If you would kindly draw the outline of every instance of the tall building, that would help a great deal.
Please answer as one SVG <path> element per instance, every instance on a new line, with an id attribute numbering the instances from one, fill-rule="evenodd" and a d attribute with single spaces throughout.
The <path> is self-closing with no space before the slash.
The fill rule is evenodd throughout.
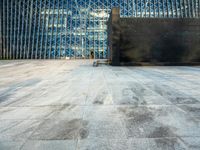
<path id="1" fill-rule="evenodd" d="M 0 59 L 58 59 L 67 57 L 74 58 L 89 58 L 93 57 L 99 59 L 106 58 L 109 50 L 107 44 L 107 23 L 112 7 L 120 7 L 121 12 L 120 13 L 122 17 L 135 17 L 168 18 L 199 18 L 200 14 L 200 0 L 1 0 L 1 39 Z"/>

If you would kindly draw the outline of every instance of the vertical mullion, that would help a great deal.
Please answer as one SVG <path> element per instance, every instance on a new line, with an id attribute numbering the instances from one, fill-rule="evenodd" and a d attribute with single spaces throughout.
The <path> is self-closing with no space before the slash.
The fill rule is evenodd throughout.
<path id="1" fill-rule="evenodd" d="M 28 28 L 29 19 L 28 21 L 29 17 L 29 10 L 30 0 L 28 0 L 27 8 L 27 12 L 26 16 L 27 14 L 26 19 L 26 24 L 25 33 L 25 37 L 24 50 L 24 57 L 23 57 L 25 60 L 26 56 L 26 51 L 27 37 L 27 33 L 28 31 L 27 32 Z"/>
<path id="2" fill-rule="evenodd" d="M 135 0 L 132 0 L 132 15 L 133 13 L 132 17 L 135 17 L 135 6 L 134 8 L 135 4 Z M 120 3 L 119 4 L 120 6 Z"/>
<path id="3" fill-rule="evenodd" d="M 103 41 L 102 39 L 103 43 L 103 51 L 102 58 L 104 58 L 105 50 L 105 46 L 104 48 L 105 42 L 104 38 L 105 40 L 105 28 L 104 15 L 104 11 L 105 13 L 104 8 L 104 3 L 105 5 L 104 0 L 103 1 L 103 23 L 102 21 L 103 25 L 102 28 L 103 26 L 103 33 L 102 31 L 103 35 Z"/>
<path id="4" fill-rule="evenodd" d="M 79 57 L 79 47 L 78 47 L 80 43 L 80 41 L 77 40 L 80 40 L 80 38 L 79 38 L 79 34 L 77 34 L 80 31 L 78 30 L 78 23 L 77 22 L 78 22 L 78 14 L 79 14 L 79 11 L 78 11 L 78 3 L 77 3 L 77 0 L 74 1 L 76 2 L 76 20 L 75 20 L 75 29 L 76 29 L 75 38 L 76 40 L 75 41 L 76 41 L 76 44 L 75 45 L 77 46 L 75 48 L 76 48 L 76 58 L 78 56 Z M 77 35 L 76 34 L 77 34 Z"/>
<path id="5" fill-rule="evenodd" d="M 78 40 L 77 44 L 78 42 L 77 46 L 78 44 L 77 48 L 79 53 L 77 54 L 81 54 L 77 56 L 82 57 L 82 53 L 83 55 L 82 50 L 82 46 L 81 48 L 82 44 L 82 22 L 81 17 L 82 19 L 81 14 L 81 10 L 80 12 L 81 7 L 79 7 L 79 4 L 77 0 L 74 2 L 76 3 L 77 15 L 77 19 L 75 20 L 77 20 L 79 24 L 77 24 L 77 32 L 75 33 L 79 33 L 77 35 Z"/>
<path id="6" fill-rule="evenodd" d="M 98 38 L 97 36 L 98 49 L 98 60 L 100 57 L 100 29 L 99 29 L 97 34 Z M 100 22 L 100 20 L 97 21 Z"/>
<path id="7" fill-rule="evenodd" d="M 25 19 L 24 21 L 25 9 L 25 2 L 26 0 L 23 1 L 23 6 L 22 11 L 23 9 L 22 13 L 23 11 L 22 16 L 22 22 L 21 35 L 21 39 L 20 52 L 20 59 L 22 59 L 23 43 L 24 39 L 23 41 L 24 33 L 24 27 Z"/>
<path id="8" fill-rule="evenodd" d="M 195 12 L 196 16 L 195 14 L 196 18 L 198 18 L 198 0 L 195 0 Z"/>
<path id="9" fill-rule="evenodd" d="M 175 16 L 176 18 L 180 17 L 179 14 L 177 6 L 177 0 L 175 0 L 175 12 L 176 10 Z"/>
<path id="10" fill-rule="evenodd" d="M 42 0 L 40 0 L 39 13 L 39 21 L 37 25 L 38 25 L 37 34 L 36 47 L 35 59 L 39 58 L 38 57 L 38 51 L 39 45 L 40 33 L 40 29 L 41 15 L 41 10 L 42 4 Z M 40 50 L 40 49 L 39 48 L 39 50 Z"/>
<path id="11" fill-rule="evenodd" d="M 160 0 L 157 0 L 158 13 L 158 17 L 160 17 Z"/>
<path id="12" fill-rule="evenodd" d="M 183 14 L 182 5 L 182 0 L 179 0 L 179 5 L 180 9 L 179 7 L 180 11 L 180 15 L 182 19 L 183 18 Z"/>
<path id="13" fill-rule="evenodd" d="M 165 5 L 164 0 L 162 0 L 162 8 L 163 18 L 165 18 Z"/>
<path id="14" fill-rule="evenodd" d="M 87 36 L 89 44 L 89 46 L 88 44 L 89 54 L 89 58 L 90 58 L 92 46 L 91 32 L 91 27 L 88 32 L 87 30 L 88 34 L 88 38 Z M 92 19 L 90 15 L 88 15 L 89 19 L 88 17 L 89 28 L 91 24 L 90 24 Z M 92 9 L 91 6 L 91 0 L 89 0 L 89 7 L 88 11 L 90 11 Z M 107 2 L 107 10 L 110 9 L 109 6 L 108 0 Z M 108 12 L 107 11 L 107 13 L 108 13 Z"/>
<path id="15" fill-rule="evenodd" d="M 53 30 L 54 32 L 54 20 L 55 6 L 55 0 L 53 2 L 53 12 L 52 16 L 53 18 L 51 32 L 51 36 L 50 40 L 51 38 L 50 42 L 50 46 L 49 59 L 51 58 L 52 48 L 53 32 L 54 34 Z"/>
<path id="16" fill-rule="evenodd" d="M 84 46 L 85 50 L 85 55 L 84 53 L 86 59 L 87 56 L 87 52 L 89 45 L 87 45 L 87 41 L 88 43 L 87 39 L 86 34 L 87 36 L 86 32 L 87 34 L 87 21 L 88 17 L 87 19 L 88 14 L 88 10 L 87 13 L 85 15 L 85 21 L 84 19 L 85 23 L 85 31 L 83 32 L 85 32 L 84 36 L 85 42 L 85 48 Z M 89 1 L 88 7 L 90 8 L 90 0 Z M 84 7 L 86 10 L 86 0 L 84 4 L 85 4 L 85 7 Z"/>
<path id="17" fill-rule="evenodd" d="M 2 54 L 3 52 L 2 57 L 4 60 L 6 56 L 5 57 L 6 47 L 6 15 L 5 6 L 6 8 L 5 1 L 7 0 L 3 0 L 3 49 Z"/>
<path id="18" fill-rule="evenodd" d="M 60 8 L 60 4 L 59 1 L 61 0 L 58 0 L 57 3 L 57 9 L 56 7 L 57 11 L 57 15 L 56 19 L 57 17 L 56 22 L 57 22 L 56 29 L 55 43 L 55 49 L 54 56 L 54 60 L 57 56 L 56 55 L 57 49 L 57 45 L 58 31 L 58 26 L 60 19 L 60 10 L 59 12 Z M 60 53 L 59 56 L 60 58 Z"/>
<path id="19" fill-rule="evenodd" d="M 109 16 L 110 16 L 112 9 L 111 11 L 111 6 L 109 9 L 109 3 L 108 1 L 107 8 L 110 10 L 109 14 L 110 12 Z M 121 0 L 119 0 L 119 5 L 121 8 Z M 110 55 L 110 50 L 108 45 L 107 48 L 108 51 L 109 49 L 109 53 Z M 109 32 L 111 32 L 110 30 Z M 108 13 L 108 12 L 107 11 L 107 13 Z"/>
<path id="20" fill-rule="evenodd" d="M 45 32 L 46 36 L 45 43 L 45 48 L 44 55 L 44 59 L 46 59 L 47 55 L 47 49 L 48 41 L 49 37 L 48 39 L 49 28 L 49 24 L 50 20 L 49 22 L 50 18 L 49 20 L 50 16 L 50 8 L 51 4 L 50 0 L 48 0 L 49 3 L 48 8 L 48 12 L 47 21 L 45 27 L 46 25 Z M 45 19 L 46 19 L 46 18 L 45 17 Z"/>
<path id="21" fill-rule="evenodd" d="M 123 1 L 123 17 L 126 17 L 125 9 L 126 9 L 125 5 L 125 1 Z"/>
<path id="22" fill-rule="evenodd" d="M 88 53 L 85 54 L 87 59 L 88 58 L 90 58 L 88 56 L 90 55 L 88 55 L 90 51 L 90 41 L 89 37 L 90 35 L 88 33 L 87 26 L 87 22 L 91 23 L 90 22 L 90 18 L 88 14 L 90 13 L 88 12 L 90 9 L 90 2 L 91 4 L 90 0 L 89 0 L 87 14 L 86 12 L 85 21 L 85 37 L 84 35 L 85 43 L 85 49 Z M 86 0 L 85 2 L 85 9 L 86 7 Z"/>
<path id="23" fill-rule="evenodd" d="M 74 57 L 76 60 L 76 53 L 77 55 L 76 48 L 76 34 L 74 34 L 74 38 L 75 46 L 73 42 L 73 44 L 75 49 L 74 52 Z M 75 10 L 75 21 L 72 21 L 75 23 L 74 28 L 76 28 L 72 31 L 75 32 L 76 32 L 77 26 L 76 27 L 77 21 L 76 23 L 77 17 L 77 10 Z M 75 7 L 75 6 L 74 5 L 74 7 Z M 73 7 L 73 9 L 74 9 L 74 8 Z"/>
<path id="24" fill-rule="evenodd" d="M 6 57 L 8 60 L 9 56 L 9 27 L 10 29 L 9 22 L 9 3 L 8 2 L 10 1 L 7 1 L 7 48 L 6 55 L 7 55 Z"/>
<path id="25" fill-rule="evenodd" d="M 127 5 L 126 3 L 127 7 L 126 6 L 127 9 L 127 17 L 130 17 L 129 10 L 129 0 L 127 0 Z"/>
<path id="26" fill-rule="evenodd" d="M 169 9 L 168 0 L 166 0 L 167 13 L 167 18 L 169 18 Z"/>
<path id="27" fill-rule="evenodd" d="M 197 15 L 198 13 L 198 19 L 200 15 L 200 0 L 198 0 L 198 10 Z"/>
<path id="28" fill-rule="evenodd" d="M 85 20 L 85 13 L 83 14 L 81 10 L 79 13 L 80 20 L 79 18 L 80 22 L 80 34 L 81 38 L 79 39 L 81 39 L 80 43 L 81 53 L 81 58 L 84 58 L 86 53 L 86 50 L 84 48 L 84 42 L 83 33 L 85 33 L 85 29 L 84 31 L 85 28 L 82 28 Z M 86 7 L 82 6 L 80 7 L 84 8 Z"/>
<path id="29" fill-rule="evenodd" d="M 98 32 L 97 36 L 98 34 L 98 40 L 97 38 L 98 42 L 98 60 L 100 57 L 100 27 L 97 28 L 99 28 Z M 98 0 L 97 7 L 98 9 L 99 7 L 99 0 Z M 99 23 L 98 24 L 100 24 L 101 21 L 100 20 L 98 17 L 98 21 Z M 124 9 L 125 9 L 125 8 L 124 7 Z"/>
<path id="30" fill-rule="evenodd" d="M 98 34 L 97 30 L 95 30 L 98 23 L 97 24 L 98 21 L 95 15 L 95 21 L 94 25 L 95 37 L 94 42 L 95 50 L 95 54 L 97 57 L 96 58 L 98 59 L 98 54 L 97 56 L 96 51 L 98 51 L 97 43 L 98 41 Z M 96 2 L 95 3 L 95 13 L 97 13 L 97 7 L 98 9 Z M 114 2 L 112 0 L 112 6 L 114 6 Z M 124 6 L 122 7 L 124 8 Z M 123 10 L 124 10 L 125 9 L 123 9 Z"/>
<path id="31" fill-rule="evenodd" d="M 108 13 L 110 9 L 108 3 L 108 1 L 106 0 L 104 1 L 107 1 L 106 9 L 106 13 L 109 15 L 109 14 Z M 108 50 L 109 52 L 108 46 L 108 42 L 107 40 L 106 51 L 106 58 L 108 58 Z M 108 33 L 106 31 L 106 35 L 108 38 Z M 120 6 L 120 0 L 118 1 L 119 3 L 119 8 Z M 108 25 L 106 25 L 107 29 L 108 31 Z M 107 16 L 107 21 L 108 19 L 109 16 Z"/>
<path id="32" fill-rule="evenodd" d="M 186 0 L 183 0 L 184 10 L 184 17 L 185 17 L 189 16 L 187 15 L 186 4 Z"/>
<path id="33" fill-rule="evenodd" d="M 196 0 L 196 17 L 199 18 L 200 14 L 200 0 Z"/>
<path id="34" fill-rule="evenodd" d="M 145 13 L 145 17 L 148 17 L 146 16 L 147 14 L 147 10 L 146 6 L 147 0 L 144 0 L 144 5 Z"/>
<path id="35" fill-rule="evenodd" d="M 199 18 L 200 15 L 200 0 L 198 0 L 198 9 L 197 12 Z"/>
<path id="36" fill-rule="evenodd" d="M 63 36 L 63 23 L 64 9 L 64 1 L 62 0 L 62 9 L 61 7 L 62 11 L 62 21 L 60 22 L 62 22 L 61 26 L 60 39 L 60 57 L 64 55 L 61 55 L 61 51 L 63 54 L 62 49 L 63 51 L 63 42 L 62 44 Z M 66 44 L 66 43 L 65 42 L 65 44 Z"/>
<path id="37" fill-rule="evenodd" d="M 19 7 L 18 7 L 20 11 L 17 12 L 19 12 L 18 17 L 18 28 L 17 41 L 17 48 L 16 59 L 20 58 L 19 57 L 20 45 L 20 34 L 21 36 L 20 32 L 21 34 L 20 30 L 21 26 L 20 27 L 21 23 L 21 1 L 23 0 L 19 0 Z"/>
<path id="38" fill-rule="evenodd" d="M 196 5 L 197 9 L 197 17 L 200 17 L 200 0 L 197 0 L 197 7 Z"/>
<path id="39" fill-rule="evenodd" d="M 163 12 L 161 12 L 162 8 L 161 9 L 162 5 L 161 0 L 158 0 L 158 16 L 161 17 L 162 17 L 161 13 Z"/>
<path id="40" fill-rule="evenodd" d="M 82 33 L 83 33 L 82 24 L 83 21 L 82 18 L 84 18 L 82 17 L 82 13 L 79 11 L 79 16 L 80 17 L 79 20 L 80 20 L 80 39 L 82 40 L 80 41 L 79 46 L 81 48 L 81 57 L 83 58 L 83 50 L 85 52 L 83 48 L 83 36 Z M 79 9 L 80 10 L 80 9 Z"/>
<path id="41" fill-rule="evenodd" d="M 14 27 L 14 38 L 13 51 L 13 59 L 16 59 L 16 54 L 15 56 L 16 52 L 16 47 L 15 49 L 16 45 L 16 40 L 18 39 L 16 39 L 17 25 L 17 1 L 15 1 L 15 14 Z"/>
<path id="42" fill-rule="evenodd" d="M 153 4 L 154 14 L 154 19 L 156 17 L 156 13 L 155 4 L 155 0 L 153 0 Z"/>
<path id="43" fill-rule="evenodd" d="M 191 17 L 195 17 L 194 10 L 194 4 L 193 0 L 191 2 L 191 8 L 192 6 L 191 11 Z M 195 1 L 196 0 L 194 0 L 194 1 Z"/>
<path id="44" fill-rule="evenodd" d="M 84 39 L 84 34 L 86 34 L 86 25 L 85 27 L 86 15 L 88 13 L 84 12 L 86 13 L 83 13 L 85 15 L 82 15 L 82 11 L 81 13 L 80 11 L 80 15 L 81 19 L 80 17 L 81 23 L 81 44 L 82 54 L 82 58 L 84 58 L 84 60 L 87 53 L 87 50 L 85 49 L 86 41 L 84 41 L 85 37 Z M 85 5 L 81 7 L 85 8 L 83 9 L 86 9 Z M 82 28 L 83 27 L 85 28 Z"/>
<path id="45" fill-rule="evenodd" d="M 142 4 L 142 0 L 140 0 L 140 16 L 142 19 L 143 11 Z"/>
<path id="46" fill-rule="evenodd" d="M 35 46 L 35 35 L 36 29 L 36 25 L 37 19 L 36 21 L 37 15 L 37 10 L 38 0 L 36 0 L 35 9 L 34 20 L 35 18 L 34 23 L 34 29 L 33 33 L 32 42 L 33 43 L 32 46 L 31 59 L 33 59 Z"/>
<path id="47" fill-rule="evenodd" d="M 33 0 L 31 0 L 31 4 L 30 8 L 31 8 L 30 12 L 30 16 L 29 20 L 30 18 L 29 23 L 29 31 L 28 44 L 28 49 L 26 58 L 29 59 L 30 59 L 30 50 L 31 44 L 30 46 L 31 41 L 31 37 L 32 33 L 31 35 L 32 28 L 32 24 L 33 14 Z"/>
<path id="48" fill-rule="evenodd" d="M 171 4 L 171 0 L 166 0 L 167 2 L 168 13 L 168 17 L 171 18 L 172 18 L 172 13 Z"/>
<path id="49" fill-rule="evenodd" d="M 198 8 L 197 10 L 198 6 L 197 8 L 198 4 L 197 6 L 198 2 L 198 0 L 195 0 L 194 10 L 195 8 L 194 12 L 195 10 L 195 17 L 198 18 Z"/>
<path id="50" fill-rule="evenodd" d="M 44 38 L 44 27 L 45 23 L 46 19 L 45 21 L 46 15 L 46 0 L 43 1 L 44 5 L 43 3 L 41 10 L 41 12 L 40 16 L 43 12 L 43 17 L 40 17 L 42 20 L 41 26 L 43 26 L 39 29 L 41 30 L 40 34 L 41 32 L 40 43 L 40 48 L 39 59 L 42 59 L 42 54 L 44 54 L 43 49 L 43 44 L 44 40 L 43 42 Z"/>
<path id="51" fill-rule="evenodd" d="M 10 16 L 9 20 L 10 18 L 10 44 L 9 42 L 10 46 L 10 52 L 9 59 L 12 59 L 12 54 L 13 48 L 12 44 L 13 46 L 13 41 L 12 43 L 13 39 L 12 41 L 13 35 L 13 31 L 12 33 L 13 29 L 13 0 L 11 0 L 10 7 L 11 7 L 10 14 L 11 12 Z"/>
<path id="52" fill-rule="evenodd" d="M 47 0 L 45 0 L 44 3 L 43 7 L 43 11 L 44 15 L 43 13 L 43 17 L 42 21 L 43 19 L 42 28 L 42 33 L 41 37 L 40 46 L 41 50 L 40 48 L 40 54 L 39 59 L 42 59 L 42 53 L 44 55 L 43 49 L 44 41 L 44 31 L 46 20 L 45 21 L 46 15 L 46 9 L 47 11 L 46 6 Z"/>
<path id="53" fill-rule="evenodd" d="M 77 11 L 76 6 L 74 6 L 76 10 L 76 14 L 75 23 L 75 29 L 76 33 L 74 33 L 75 39 L 75 54 L 74 52 L 75 56 L 74 54 L 75 58 L 76 60 L 77 52 L 77 43 L 76 45 L 77 39 L 77 35 L 76 37 L 77 29 L 77 13 L 78 9 Z M 75 3 L 75 5 L 76 5 L 76 4 Z"/>
<path id="54" fill-rule="evenodd" d="M 200 15 L 200 0 L 198 0 L 197 7 L 197 17 L 199 17 Z"/>
<path id="55" fill-rule="evenodd" d="M 170 2 L 171 6 L 171 13 L 173 19 L 174 17 L 174 9 L 173 4 L 173 0 L 171 0 L 171 4 Z"/>
<path id="56" fill-rule="evenodd" d="M 72 14 L 73 16 L 72 5 L 72 1 L 71 4 L 70 2 L 71 6 L 70 9 L 71 7 L 71 11 L 70 24 L 70 59 L 71 57 L 72 53 L 71 55 L 72 45 L 72 16 L 73 18 Z"/>
<path id="57" fill-rule="evenodd" d="M 136 0 L 136 17 L 138 17 L 138 0 Z"/>
<path id="58" fill-rule="evenodd" d="M 149 19 L 151 16 L 151 0 L 149 0 Z"/>
<path id="59" fill-rule="evenodd" d="M 127 5 L 126 3 L 127 7 L 127 17 L 130 17 L 129 11 L 130 13 L 129 8 L 129 0 L 127 0 Z"/>
<path id="60" fill-rule="evenodd" d="M 85 38 L 86 30 L 86 26 L 85 22 L 86 22 L 87 11 L 83 12 L 85 13 L 79 13 L 81 14 L 80 17 L 82 18 L 81 25 L 81 44 L 82 54 L 82 58 L 85 59 L 87 55 L 87 49 L 86 48 L 87 42 Z M 86 4 L 84 0 L 82 8 L 83 7 L 85 10 L 86 8 Z M 89 1 L 88 2 L 89 4 Z M 82 28 L 83 27 L 85 28 Z"/>
<path id="61" fill-rule="evenodd" d="M 64 49 L 65 57 L 68 56 L 66 54 L 66 50 L 68 43 L 67 44 L 68 32 L 68 17 L 69 7 L 69 3 L 67 0 L 66 7 L 67 12 L 65 13 L 67 13 L 65 23 L 66 21 L 65 30 L 65 45 Z M 72 19 L 71 21 L 72 17 L 71 15 L 70 20 L 70 49 L 71 47 L 71 33 L 72 35 L 71 31 L 71 27 Z M 71 58 L 71 48 L 70 50 L 68 45 L 68 49 L 70 52 L 69 56 L 70 55 L 69 57 Z M 72 8 L 71 11 L 72 13 Z"/>
<path id="62" fill-rule="evenodd" d="M 191 11 L 190 4 L 190 0 L 187 0 L 188 11 L 188 15 L 190 19 L 191 17 Z"/>
<path id="63" fill-rule="evenodd" d="M 95 31 L 94 33 L 95 29 L 94 31 L 95 27 L 95 16 L 93 14 L 93 49 L 94 53 L 93 51 L 94 56 L 94 60 L 96 58 L 95 49 Z M 94 12 L 94 7 L 93 10 Z M 112 6 L 111 7 L 112 9 Z"/>

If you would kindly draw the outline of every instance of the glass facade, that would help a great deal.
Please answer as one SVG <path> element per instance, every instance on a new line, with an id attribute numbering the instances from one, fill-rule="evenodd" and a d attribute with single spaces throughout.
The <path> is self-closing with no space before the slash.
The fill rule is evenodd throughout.
<path id="1" fill-rule="evenodd" d="M 112 7 L 120 7 L 120 11 L 121 17 L 140 17 L 163 18 L 199 18 L 200 14 L 200 0 L 1 0 L 1 40 L 0 59 L 58 59 L 67 57 L 79 59 L 79 58 L 83 59 L 94 58 L 99 59 L 106 58 L 108 50 L 107 41 L 107 23 Z"/>

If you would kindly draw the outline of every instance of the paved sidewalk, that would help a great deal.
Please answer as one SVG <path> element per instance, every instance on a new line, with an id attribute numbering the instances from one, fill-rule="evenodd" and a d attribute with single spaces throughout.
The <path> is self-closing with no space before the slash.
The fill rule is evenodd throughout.
<path id="1" fill-rule="evenodd" d="M 200 67 L 113 67 L 104 65 L 97 67 L 92 67 L 92 61 L 86 60 L 72 60 L 66 61 L 60 60 L 56 61 L 26 60 L 22 61 L 0 61 L 0 150 L 80 150 L 175 150 L 189 149 L 200 150 Z"/>

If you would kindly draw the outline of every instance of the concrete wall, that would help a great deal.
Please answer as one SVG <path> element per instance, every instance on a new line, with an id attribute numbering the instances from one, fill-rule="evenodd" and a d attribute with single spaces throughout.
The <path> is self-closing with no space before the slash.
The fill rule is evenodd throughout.
<path id="1" fill-rule="evenodd" d="M 3 35 L 2 33 L 3 29 L 2 31 L 3 25 L 3 5 L 2 7 L 3 3 L 4 2 L 0 1 L 0 59 L 2 59 L 3 55 L 2 57 L 3 53 Z"/>
<path id="2" fill-rule="evenodd" d="M 112 16 L 115 16 L 115 22 L 109 22 L 109 25 L 112 30 L 112 33 L 109 33 L 112 41 L 112 55 L 110 56 L 113 61 L 111 65 L 121 65 L 119 64 L 128 65 L 142 65 L 146 63 L 148 64 L 169 65 L 194 64 L 200 64 L 200 19 L 190 19 L 186 18 L 182 19 L 174 19 L 144 18 L 120 18 L 116 19 L 116 15 L 112 14 Z"/>
<path id="3" fill-rule="evenodd" d="M 109 50 L 108 55 L 108 56 L 110 59 L 113 65 L 119 65 L 119 61 L 120 53 L 119 49 L 120 45 L 119 41 L 120 33 L 120 23 L 119 25 L 120 17 L 120 9 L 118 8 L 113 8 L 109 19 L 108 22 L 108 44 L 110 52 Z"/>

